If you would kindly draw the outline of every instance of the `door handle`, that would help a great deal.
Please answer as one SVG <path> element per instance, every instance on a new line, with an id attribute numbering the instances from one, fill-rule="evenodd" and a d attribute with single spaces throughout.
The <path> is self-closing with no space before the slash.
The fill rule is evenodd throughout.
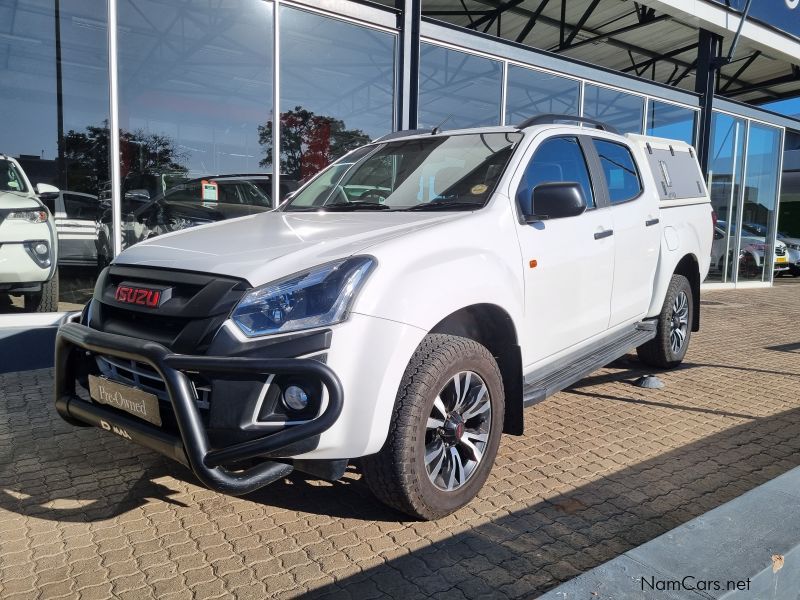
<path id="1" fill-rule="evenodd" d="M 656 225 L 660 222 L 660 218 L 652 218 L 654 219 L 649 219 L 645 221 L 645 225 L 648 227 Z"/>
<path id="2" fill-rule="evenodd" d="M 594 239 L 597 240 L 605 238 L 613 235 L 613 229 L 607 229 L 609 230 L 605 230 L 595 233 L 594 235 Z"/>

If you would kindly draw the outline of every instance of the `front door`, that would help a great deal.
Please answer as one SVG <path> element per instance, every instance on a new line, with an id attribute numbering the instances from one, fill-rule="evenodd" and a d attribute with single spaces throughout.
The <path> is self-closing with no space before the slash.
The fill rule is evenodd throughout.
<path id="1" fill-rule="evenodd" d="M 577 136 L 557 136 L 547 138 L 535 149 L 517 189 L 517 198 L 529 197 L 536 185 L 549 182 L 576 182 L 581 185 L 588 209 L 580 216 L 558 219 L 548 219 L 529 224 L 521 224 L 519 233 L 523 262 L 526 302 L 526 337 L 524 361 L 527 365 L 537 362 L 605 331 L 609 322 L 614 260 L 614 242 L 612 218 L 608 207 L 598 206 L 581 141 Z"/>

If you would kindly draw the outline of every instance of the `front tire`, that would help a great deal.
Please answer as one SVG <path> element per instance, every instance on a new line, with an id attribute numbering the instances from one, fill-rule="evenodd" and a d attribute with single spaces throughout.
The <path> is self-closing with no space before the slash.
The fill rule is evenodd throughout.
<path id="1" fill-rule="evenodd" d="M 694 314 L 694 302 L 692 288 L 687 277 L 676 274 L 672 276 L 657 324 L 657 336 L 645 344 L 637 348 L 638 357 L 645 364 L 660 368 L 673 368 L 677 366 L 683 361 L 689 345 Z"/>
<path id="2" fill-rule="evenodd" d="M 470 339 L 442 334 L 430 334 L 423 340 L 408 365 L 399 389 L 386 442 L 380 452 L 362 459 L 363 476 L 374 495 L 384 503 L 416 518 L 427 520 L 441 518 L 464 506 L 477 495 L 492 468 L 502 433 L 505 400 L 501 375 L 495 359 L 485 347 Z"/>
<path id="3" fill-rule="evenodd" d="M 42 284 L 42 290 L 37 293 L 26 294 L 24 299 L 26 311 L 41 313 L 58 311 L 59 285 L 59 274 L 57 268 L 51 279 Z"/>

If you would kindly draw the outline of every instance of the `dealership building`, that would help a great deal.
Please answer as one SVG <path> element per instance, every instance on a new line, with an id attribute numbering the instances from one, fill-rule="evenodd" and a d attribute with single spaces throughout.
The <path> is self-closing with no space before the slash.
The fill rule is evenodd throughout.
<path id="1" fill-rule="evenodd" d="M 0 153 L 17 157 L 32 181 L 53 184 L 63 192 L 56 207 L 60 237 L 83 235 L 83 254 L 63 254 L 60 266 L 62 309 L 73 308 L 89 299 L 99 264 L 127 245 L 139 204 L 168 193 L 182 182 L 227 175 L 271 175 L 274 143 L 280 147 L 281 179 L 301 182 L 351 148 L 392 131 L 441 125 L 444 129 L 517 123 L 542 112 L 600 119 L 622 132 L 644 133 L 693 142 L 705 172 L 718 221 L 712 269 L 706 283 L 711 286 L 769 286 L 790 247 L 778 238 L 800 238 L 800 120 L 764 108 L 773 102 L 800 96 L 800 10 L 797 0 L 645 0 L 386 0 L 379 2 L 336 0 L 0 0 Z M 745 246 L 761 248 L 762 264 L 742 265 Z M 0 302 L 0 313 L 23 312 L 13 299 Z"/>

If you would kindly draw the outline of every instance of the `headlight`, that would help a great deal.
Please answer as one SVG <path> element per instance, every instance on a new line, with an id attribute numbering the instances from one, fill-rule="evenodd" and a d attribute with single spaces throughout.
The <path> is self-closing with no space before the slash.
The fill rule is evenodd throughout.
<path id="1" fill-rule="evenodd" d="M 334 324 L 345 320 L 353 300 L 376 262 L 372 257 L 359 256 L 324 264 L 265 285 L 249 292 L 239 303 L 231 314 L 231 318 L 247 337 L 280 333 Z"/>
<path id="2" fill-rule="evenodd" d="M 800 251 L 800 244 L 796 244 L 792 243 L 791 244 L 787 244 L 788 248 L 792 249 L 793 250 Z"/>
<path id="3" fill-rule="evenodd" d="M 24 220 L 30 223 L 42 223 L 48 221 L 48 213 L 44 210 L 29 210 L 27 211 L 19 211 L 10 213 L 7 218 L 13 220 Z"/>

